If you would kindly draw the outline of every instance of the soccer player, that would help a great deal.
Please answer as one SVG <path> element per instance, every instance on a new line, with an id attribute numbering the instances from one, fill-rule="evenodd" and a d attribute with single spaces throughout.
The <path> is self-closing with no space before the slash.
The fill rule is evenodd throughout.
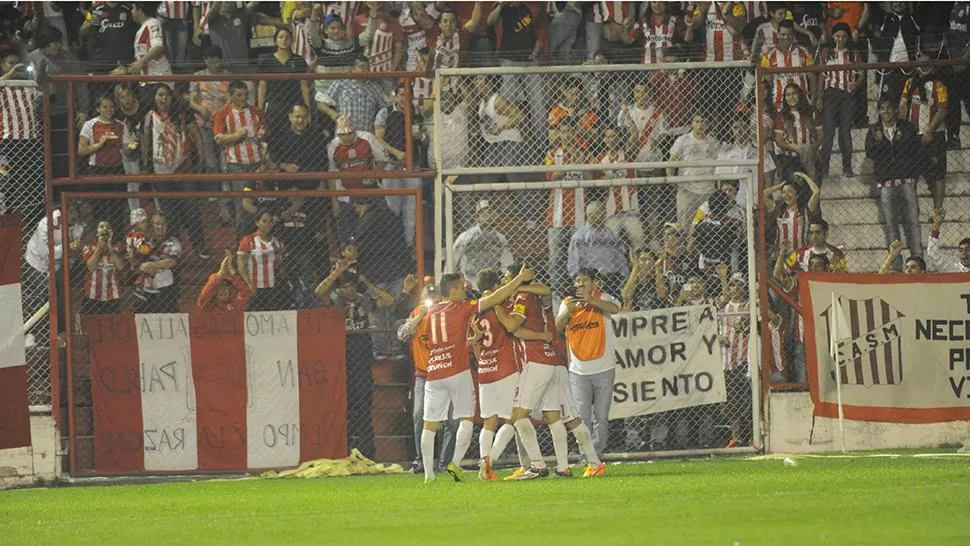
<path id="1" fill-rule="evenodd" d="M 535 340 L 519 340 L 524 362 L 512 412 L 512 423 L 531 461 L 530 468 L 517 470 L 512 479 L 526 480 L 549 475 L 539 447 L 535 428 L 528 415 L 535 409 L 542 410 L 553 441 L 557 462 L 556 474 L 562 477 L 572 477 L 572 472 L 568 465 L 567 429 L 572 432 L 588 463 L 583 477 L 599 476 L 605 473 L 605 469 L 594 448 L 589 430 L 580 418 L 569 388 L 568 370 L 565 366 L 564 349 L 554 337 L 553 344 Z M 535 294 L 521 293 L 516 296 L 512 314 L 514 320 L 509 331 L 514 334 L 523 326 L 532 331 L 555 331 L 555 320 L 550 301 L 544 301 Z"/>
<path id="2" fill-rule="evenodd" d="M 426 318 L 429 327 L 430 351 L 427 382 L 425 386 L 424 425 L 421 438 L 421 448 L 426 483 L 435 479 L 433 470 L 434 437 L 439 423 L 447 418 L 449 406 L 453 406 L 453 417 L 461 420 L 457 431 L 455 452 L 447 470 L 456 482 L 462 482 L 460 463 L 470 444 L 473 431 L 472 419 L 475 413 L 475 393 L 470 367 L 470 356 L 467 344 L 467 332 L 469 324 L 476 314 L 490 309 L 501 304 L 515 293 L 520 286 L 534 277 L 534 271 L 523 265 L 514 279 L 481 299 L 466 302 L 466 288 L 462 275 L 454 273 L 443 275 L 439 283 L 439 293 L 443 300 L 431 307 Z"/>
<path id="3" fill-rule="evenodd" d="M 479 387 L 480 414 L 483 420 L 483 426 L 479 438 L 480 452 L 479 479 L 498 480 L 497 474 L 492 470 L 492 461 L 499 457 L 516 432 L 509 422 L 519 376 L 520 364 L 512 336 L 508 332 L 514 321 L 509 314 L 515 302 L 509 299 L 482 314 L 471 323 L 471 335 L 469 340 L 474 346 L 478 364 L 477 380 Z M 501 281 L 497 272 L 486 268 L 478 273 L 475 283 L 485 296 L 491 294 Z M 552 332 L 535 332 L 522 327 L 515 332 L 518 339 L 539 340 L 549 344 L 553 340 Z M 532 284 L 520 286 L 519 290 L 547 296 L 550 292 L 548 287 Z M 501 421 L 500 438 L 495 437 Z"/>

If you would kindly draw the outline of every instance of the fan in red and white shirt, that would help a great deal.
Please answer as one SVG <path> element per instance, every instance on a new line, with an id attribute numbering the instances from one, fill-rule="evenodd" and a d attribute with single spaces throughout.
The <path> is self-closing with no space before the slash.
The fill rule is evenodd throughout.
<path id="1" fill-rule="evenodd" d="M 779 25 L 788 17 L 788 8 L 783 4 L 779 3 L 771 6 L 767 15 L 769 20 L 756 27 L 752 48 L 752 53 L 755 61 L 761 58 L 769 51 L 775 47 L 778 42 L 779 32 Z M 754 20 L 749 17 L 749 21 Z"/>
<path id="2" fill-rule="evenodd" d="M 739 2 L 708 2 L 698 3 L 694 11 L 694 27 L 705 26 L 705 59 L 709 62 L 732 61 L 746 60 L 750 58 L 750 52 L 744 42 L 742 34 L 746 21 L 746 15 L 744 5 Z"/>
<path id="3" fill-rule="evenodd" d="M 795 31 L 794 24 L 790 21 L 782 21 L 779 25 L 777 45 L 766 52 L 761 58 L 760 64 L 764 68 L 796 68 L 814 66 L 814 60 L 810 52 L 805 48 L 795 43 L 794 38 Z M 815 96 L 817 88 L 815 75 L 804 72 L 775 73 L 772 77 L 771 100 L 777 110 L 782 104 L 786 87 L 792 83 L 796 84 L 811 97 Z"/>
<path id="4" fill-rule="evenodd" d="M 725 376 L 728 408 L 725 415 L 729 416 L 732 437 L 727 446 L 732 447 L 738 444 L 744 445 L 750 440 L 748 428 L 744 425 L 750 415 L 749 405 L 751 396 L 749 358 L 750 321 L 746 282 L 743 274 L 735 273 L 726 283 L 726 302 L 723 306 L 719 324 L 719 335 L 722 348 L 722 363 Z M 722 283 L 727 277 L 727 268 L 723 268 Z"/>
<path id="5" fill-rule="evenodd" d="M 257 230 L 240 241 L 237 252 L 237 267 L 239 274 L 253 291 L 248 311 L 268 311 L 286 309 L 288 303 L 282 293 L 276 290 L 280 266 L 283 256 L 283 244 L 272 234 L 277 218 L 269 211 L 265 209 L 257 212 L 255 222 Z"/>
<path id="6" fill-rule="evenodd" d="M 39 139 L 41 135 L 41 129 L 36 109 L 37 100 L 40 96 L 40 91 L 36 86 L 29 83 L 20 61 L 20 55 L 15 51 L 5 51 L 0 62 L 0 82 L 4 82 L 0 87 L 0 138 L 5 142 L 13 140 L 18 141 L 25 141 Z M 16 84 L 7 84 L 8 81 L 17 82 Z"/>
<path id="7" fill-rule="evenodd" d="M 40 89 L 28 79 L 26 71 L 20 63 L 20 56 L 14 51 L 5 51 L 0 59 L 0 157 L 18 158 L 6 164 L 8 180 L 17 180 L 22 191 L 17 199 L 22 205 L 18 207 L 23 216 L 24 225 L 36 225 L 44 213 L 44 147 L 41 141 L 42 127 L 39 122 Z"/>
<path id="8" fill-rule="evenodd" d="M 337 118 L 336 127 L 337 137 L 328 145 L 328 154 L 331 170 L 351 172 L 360 172 L 380 170 L 390 161 L 385 149 L 373 134 L 365 131 L 358 131 L 354 129 L 353 121 L 345 116 Z M 358 179 L 342 179 L 338 182 L 343 189 L 359 189 L 363 187 L 364 180 Z"/>
<path id="9" fill-rule="evenodd" d="M 399 22 L 384 10 L 382 2 L 367 2 L 363 9 L 363 13 L 356 16 L 349 26 L 348 31 L 349 37 L 358 39 L 369 61 L 372 72 L 389 72 L 397 70 L 401 66 L 404 56 L 404 33 Z"/>
<path id="10" fill-rule="evenodd" d="M 607 217 L 606 225 L 619 236 L 625 230 L 633 248 L 639 248 L 645 245 L 646 241 L 642 225 L 639 218 L 640 208 L 636 186 L 625 185 L 623 186 L 611 186 L 605 202 Z M 598 162 L 604 165 L 604 170 L 597 173 L 597 178 L 606 179 L 621 180 L 634 178 L 635 174 L 633 169 L 609 169 L 605 167 L 610 164 L 631 162 L 623 151 L 622 140 L 616 127 L 608 127 L 603 134 L 603 142 L 605 150 L 599 155 Z"/>
<path id="11" fill-rule="evenodd" d="M 467 21 L 461 25 L 459 14 L 455 8 L 447 7 L 440 10 L 437 24 L 428 31 L 427 46 L 431 55 L 431 67 L 433 71 L 439 68 L 457 68 L 463 64 L 463 58 L 471 40 L 472 34 L 476 32 L 481 22 L 481 2 L 475 2 L 473 9 Z"/>
<path id="12" fill-rule="evenodd" d="M 112 73 L 142 74 L 151 75 L 168 75 L 173 73 L 166 52 L 162 23 L 152 14 L 146 13 L 140 3 L 136 2 L 132 7 L 132 18 L 141 25 L 135 35 L 134 48 L 134 62 L 127 67 L 120 67 Z M 172 82 L 166 82 L 170 87 Z"/>
<path id="13" fill-rule="evenodd" d="M 124 172 L 122 161 L 123 145 L 131 142 L 133 138 L 128 129 L 127 125 L 114 118 L 116 108 L 113 98 L 107 95 L 100 98 L 98 104 L 99 116 L 85 122 L 81 129 L 78 144 L 78 155 L 88 156 L 89 172 L 93 174 L 120 174 Z"/>
<path id="14" fill-rule="evenodd" d="M 237 80 L 229 85 L 229 102 L 213 115 L 213 136 L 215 143 L 225 147 L 225 157 L 227 165 L 248 166 L 252 167 L 259 164 L 262 159 L 260 143 L 265 134 L 266 122 L 262 111 L 256 106 L 249 104 L 249 91 L 245 82 Z"/>
<path id="15" fill-rule="evenodd" d="M 650 2 L 649 7 L 644 13 L 628 35 L 625 42 L 630 43 L 637 40 L 641 41 L 643 50 L 641 60 L 642 64 L 655 64 L 663 62 L 663 50 L 676 43 L 684 42 L 689 43 L 693 40 L 693 20 L 688 25 L 684 19 L 669 12 L 669 4 L 665 2 Z"/>
<path id="16" fill-rule="evenodd" d="M 85 298 L 82 309 L 82 314 L 88 315 L 99 314 L 118 314 L 121 310 L 121 293 L 119 279 L 119 273 L 124 269 L 125 263 L 123 259 L 124 248 L 122 244 L 113 240 L 113 235 L 109 221 L 103 220 L 97 224 L 97 242 L 85 246 L 82 251 L 82 257 L 87 267 L 84 292 Z"/>
<path id="17" fill-rule="evenodd" d="M 811 194 L 807 202 L 803 203 L 799 193 L 799 186 L 794 180 L 785 181 L 778 185 L 765 188 L 766 202 L 771 202 L 772 193 L 781 188 L 780 200 L 773 213 L 777 224 L 778 233 L 777 238 L 779 247 L 788 246 L 792 248 L 800 248 L 808 243 L 808 228 L 811 217 L 817 212 L 820 190 L 816 183 L 807 175 L 798 171 L 793 177 L 803 179 L 811 190 Z"/>
<path id="18" fill-rule="evenodd" d="M 555 188 L 550 197 L 550 206 L 547 213 L 547 227 L 572 229 L 585 226 L 585 196 L 583 187 L 573 188 Z M 576 131 L 572 118 L 565 118 L 549 130 L 550 141 L 555 147 L 548 152 L 545 161 L 545 165 L 557 165 L 584 164 L 589 162 L 588 154 L 577 145 Z M 569 181 L 586 179 L 588 171 L 560 171 L 546 173 L 547 180 L 564 180 Z"/>
<path id="19" fill-rule="evenodd" d="M 790 379 L 796 383 L 802 383 L 806 381 L 805 355 L 804 351 L 805 335 L 805 324 L 803 316 L 792 311 L 793 319 L 791 341 L 792 347 L 787 353 L 791 355 L 790 366 Z M 773 274 L 786 294 L 797 304 L 799 304 L 800 291 L 798 287 L 798 276 L 788 268 L 785 257 L 791 253 L 791 246 L 786 244 L 780 247 L 781 251 L 775 263 Z M 823 255 L 814 255 L 810 257 L 808 271 L 815 273 L 831 272 L 831 265 L 827 256 Z"/>

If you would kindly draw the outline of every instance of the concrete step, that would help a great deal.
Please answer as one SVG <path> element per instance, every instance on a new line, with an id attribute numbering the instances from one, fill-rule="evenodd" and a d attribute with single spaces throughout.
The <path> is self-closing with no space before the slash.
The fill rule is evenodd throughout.
<path id="1" fill-rule="evenodd" d="M 830 225 L 829 242 L 846 250 L 887 249 L 882 224 L 847 224 L 845 225 Z M 958 241 L 968 234 L 955 223 L 946 223 L 942 229 L 941 237 L 944 248 L 955 248 Z M 921 240 L 924 247 L 929 238 L 932 226 L 925 222 L 921 227 Z M 906 244 L 905 236 L 901 235 L 901 241 Z"/>
<path id="2" fill-rule="evenodd" d="M 947 171 L 949 174 L 970 172 L 970 149 L 965 148 L 956 150 L 947 150 Z M 873 172 L 872 163 L 865 155 L 863 139 L 862 143 L 854 143 L 857 149 L 853 151 L 852 160 L 852 165 L 854 173 L 859 174 L 869 174 Z M 833 151 L 830 162 L 828 177 L 842 176 L 842 161 L 840 152 Z M 966 138 L 962 138 L 962 142 L 967 142 Z"/>
<path id="3" fill-rule="evenodd" d="M 840 226 L 856 224 L 880 224 L 879 203 L 877 199 L 866 197 L 830 199 L 823 198 L 820 203 L 823 216 L 831 226 Z M 947 221 L 970 222 L 970 196 L 948 197 L 944 204 L 947 212 Z M 922 195 L 919 199 L 919 216 L 921 223 L 929 223 L 933 208 L 932 198 Z"/>
<path id="4" fill-rule="evenodd" d="M 851 177 L 843 177 L 840 172 L 825 179 L 822 188 L 822 202 L 850 198 L 865 198 L 878 194 L 869 193 L 879 191 L 874 188 L 871 176 L 867 175 L 859 175 Z M 948 173 L 945 182 L 947 201 L 960 196 L 970 196 L 970 177 L 963 173 Z M 917 188 L 918 196 L 925 197 L 930 196 L 928 183 L 918 183 Z"/>

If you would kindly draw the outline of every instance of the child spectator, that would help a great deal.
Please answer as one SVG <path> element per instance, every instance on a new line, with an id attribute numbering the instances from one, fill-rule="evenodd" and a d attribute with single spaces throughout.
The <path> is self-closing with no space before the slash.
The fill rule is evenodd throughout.
<path id="1" fill-rule="evenodd" d="M 282 287 L 279 276 L 282 270 L 281 265 L 284 255 L 283 246 L 273 234 L 277 219 L 272 212 L 262 209 L 255 214 L 256 231 L 245 237 L 240 241 L 237 252 L 237 267 L 240 275 L 252 291 L 252 297 L 248 311 L 272 311 L 288 309 L 290 305 L 290 298 L 283 294 Z"/>
<path id="2" fill-rule="evenodd" d="M 217 311 L 230 312 L 234 311 L 241 312 L 247 309 L 252 292 L 248 285 L 238 273 L 234 265 L 235 259 L 231 251 L 227 249 L 218 272 L 211 274 L 201 291 L 197 300 L 196 307 L 197 311 Z"/>
<path id="3" fill-rule="evenodd" d="M 125 266 L 123 258 L 124 246 L 119 242 L 114 241 L 113 233 L 109 221 L 103 220 L 98 223 L 96 232 L 97 242 L 83 247 L 82 254 L 86 269 L 84 294 L 85 298 L 82 307 L 82 315 L 118 314 L 121 310 L 121 293 L 119 277 Z"/>

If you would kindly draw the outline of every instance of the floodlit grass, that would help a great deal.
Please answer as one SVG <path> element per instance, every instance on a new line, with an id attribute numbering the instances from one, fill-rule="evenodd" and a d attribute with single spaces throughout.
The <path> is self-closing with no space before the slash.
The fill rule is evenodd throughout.
<path id="1" fill-rule="evenodd" d="M 467 483 L 455 484 L 445 475 L 426 486 L 420 476 L 406 475 L 291 480 L 252 480 L 51 488 L 0 492 L 0 544 L 250 544 L 487 544 L 491 546 L 510 544 L 718 544 L 722 545 L 907 544 L 970 544 L 970 458 L 924 458 L 905 456 L 897 458 L 801 458 L 797 467 L 785 467 L 780 460 L 702 460 L 610 465 L 606 477 L 595 479 L 547 479 L 528 482 L 479 483 L 466 471 Z"/>

